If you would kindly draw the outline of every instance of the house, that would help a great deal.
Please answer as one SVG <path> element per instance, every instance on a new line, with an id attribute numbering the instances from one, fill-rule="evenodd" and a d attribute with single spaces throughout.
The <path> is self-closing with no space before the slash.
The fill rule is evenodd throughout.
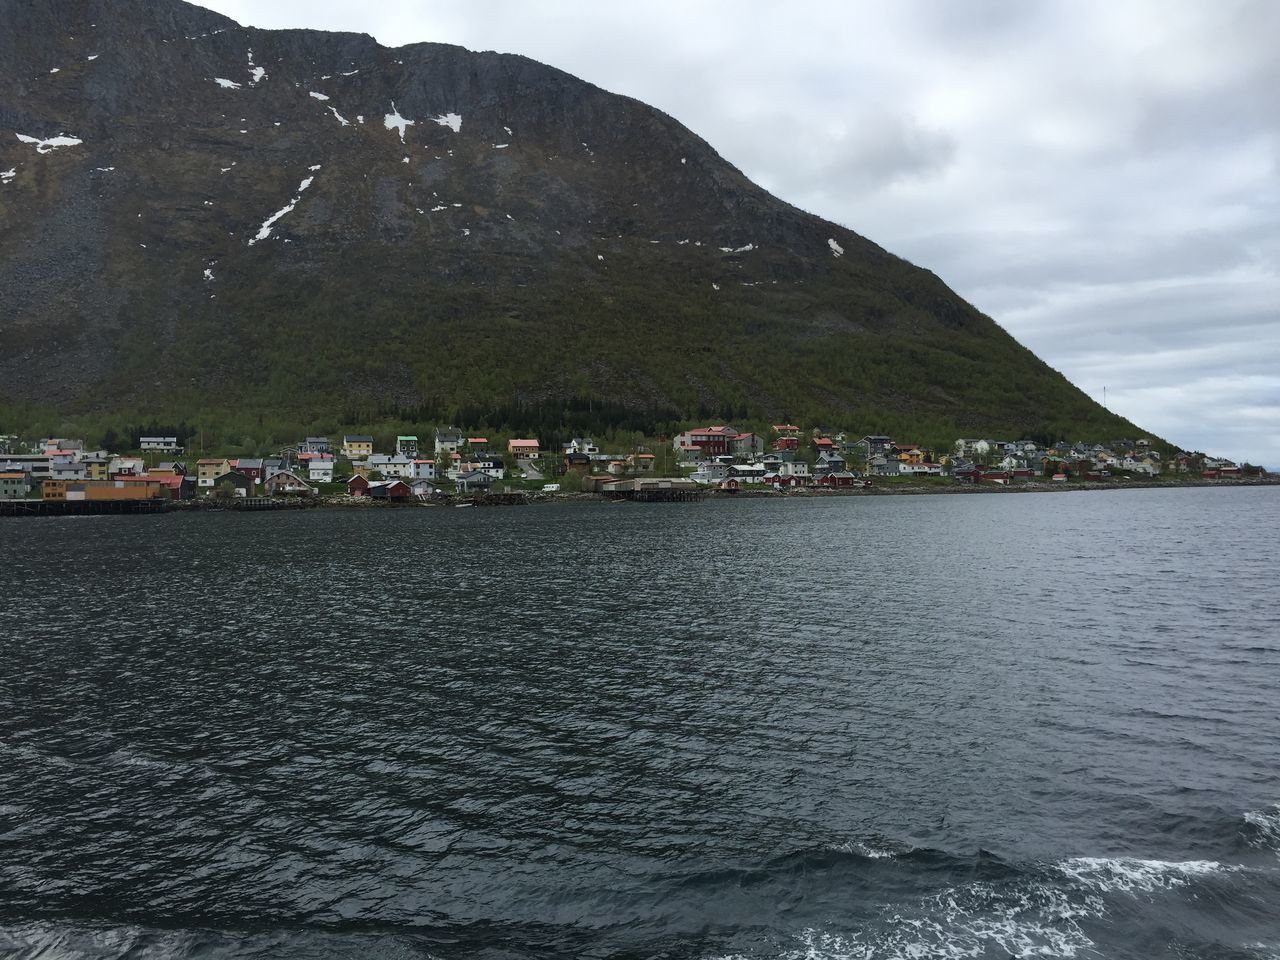
<path id="1" fill-rule="evenodd" d="M 708 458 L 723 454 L 732 454 L 731 446 L 733 439 L 739 435 L 739 431 L 729 426 L 708 426 L 687 431 L 676 436 L 673 440 L 673 447 L 678 454 L 691 458 Z"/>
<path id="2" fill-rule="evenodd" d="M 425 478 L 417 478 L 407 482 L 414 496 L 420 499 L 424 499 L 428 498 L 436 493 L 436 488 L 434 484 Z"/>
<path id="3" fill-rule="evenodd" d="M 433 481 L 436 479 L 436 461 L 429 459 L 414 459 L 413 463 L 412 476 L 415 479 L 422 479 Z"/>
<path id="4" fill-rule="evenodd" d="M 468 471 L 457 478 L 456 484 L 459 492 L 486 492 L 491 489 L 493 480 L 489 475 L 480 471 Z"/>
<path id="5" fill-rule="evenodd" d="M 767 472 L 763 464 L 735 464 L 730 467 L 730 478 L 734 479 L 743 484 L 757 484 L 762 482 Z"/>
<path id="6" fill-rule="evenodd" d="M 189 499 L 194 494 L 194 483 L 188 478 L 172 471 L 165 472 L 153 471 L 137 479 L 143 481 L 161 483 L 168 497 L 173 500 Z"/>
<path id="7" fill-rule="evenodd" d="M 365 462 L 368 472 L 377 472 L 385 478 L 397 477 L 402 478 L 412 478 L 414 470 L 414 461 L 412 457 L 401 455 L 372 454 L 367 457 Z"/>
<path id="8" fill-rule="evenodd" d="M 813 472 L 815 476 L 822 476 L 826 474 L 846 471 L 846 462 L 844 458 L 835 453 L 822 452 L 817 458 Z"/>
<path id="9" fill-rule="evenodd" d="M 762 482 L 776 489 L 784 489 L 800 487 L 804 485 L 804 480 L 797 476 L 784 476 L 780 474 L 768 474 L 764 477 Z"/>
<path id="10" fill-rule="evenodd" d="M 418 440 L 417 436 L 411 435 L 402 435 L 396 437 L 396 453 L 411 458 L 417 457 L 418 451 Z"/>
<path id="11" fill-rule="evenodd" d="M 405 481 L 397 479 L 374 482 L 370 484 L 368 495 L 376 499 L 383 499 L 400 501 L 411 499 L 414 495 L 411 487 Z"/>
<path id="12" fill-rule="evenodd" d="M 628 463 L 634 471 L 641 473 L 654 473 L 656 458 L 654 454 L 644 453 L 637 453 L 628 457 Z"/>
<path id="13" fill-rule="evenodd" d="M 333 483 L 334 471 L 334 461 L 331 456 L 317 455 L 310 458 L 307 463 L 308 480 L 313 483 Z"/>
<path id="14" fill-rule="evenodd" d="M 332 454 L 332 449 L 331 440 L 327 437 L 308 437 L 298 444 L 298 450 L 299 454 Z"/>
<path id="15" fill-rule="evenodd" d="M 607 466 L 606 472 L 613 476 L 621 476 L 629 472 L 627 461 L 615 459 L 610 461 Z"/>
<path id="16" fill-rule="evenodd" d="M 891 448 L 892 454 L 896 456 L 900 462 L 915 464 L 923 463 L 926 458 L 924 452 L 918 445 L 902 443 L 895 443 Z"/>
<path id="17" fill-rule="evenodd" d="M 197 486 L 201 488 L 212 488 L 216 477 L 226 473 L 231 469 L 231 464 L 227 459 L 217 458 L 204 458 L 197 461 Z"/>
<path id="18" fill-rule="evenodd" d="M 65 461 L 57 460 L 50 463 L 50 478 L 61 480 L 80 480 L 87 479 L 87 471 L 82 463 L 74 461 Z"/>
<path id="19" fill-rule="evenodd" d="M 294 473 L 286 469 L 273 474 L 264 484 L 264 491 L 267 496 L 301 496 L 308 497 L 315 494 L 316 490 Z"/>
<path id="20" fill-rule="evenodd" d="M 816 485 L 822 488 L 848 488 L 857 486 L 861 480 L 854 474 L 847 471 L 833 471 L 825 473 L 818 477 Z"/>
<path id="21" fill-rule="evenodd" d="M 869 466 L 875 457 L 886 457 L 890 452 L 892 441 L 890 437 L 882 435 L 868 435 L 855 442 L 860 449 L 863 459 Z"/>
<path id="22" fill-rule="evenodd" d="M 508 444 L 508 453 L 513 455 L 519 459 L 533 459 L 539 457 L 539 442 L 535 439 L 511 439 Z"/>
<path id="23" fill-rule="evenodd" d="M 901 462 L 895 458 L 887 457 L 882 454 L 876 454 L 867 461 L 867 472 L 872 476 L 890 477 L 900 475 Z"/>
<path id="24" fill-rule="evenodd" d="M 590 456 L 585 453 L 570 451 L 565 453 L 563 459 L 566 472 L 574 472 L 582 474 L 590 474 L 592 461 Z"/>
<path id="25" fill-rule="evenodd" d="M 177 437 L 140 437 L 139 442 L 139 449 L 145 452 L 154 452 L 177 453 L 182 452 L 183 447 L 178 444 Z"/>
<path id="26" fill-rule="evenodd" d="M 478 452 L 486 450 L 489 444 L 488 438 L 484 437 L 468 437 L 466 440 L 466 445 L 468 449 L 474 452 Z"/>
<path id="27" fill-rule="evenodd" d="M 30 485 L 26 474 L 19 471 L 0 472 L 0 499 L 21 499 L 26 497 L 30 490 Z"/>
<path id="28" fill-rule="evenodd" d="M 365 496 L 369 494 L 371 483 L 365 476 L 358 474 L 350 479 L 347 484 L 347 495 L 354 497 Z"/>
<path id="29" fill-rule="evenodd" d="M 85 468 L 87 479 L 98 480 L 107 479 L 110 465 L 112 458 L 108 455 L 96 453 L 84 456 L 81 461 Z"/>
<path id="30" fill-rule="evenodd" d="M 258 483 L 264 481 L 264 461 L 259 458 L 239 458 L 231 462 L 231 467 Z"/>
<path id="31" fill-rule="evenodd" d="M 900 475 L 919 476 L 941 476 L 942 471 L 941 464 L 920 462 L 908 462 L 898 461 L 898 472 Z"/>
<path id="32" fill-rule="evenodd" d="M 570 440 L 563 448 L 563 453 L 576 453 L 585 455 L 589 457 L 596 454 L 600 453 L 600 450 L 591 437 L 577 437 Z"/>
<path id="33" fill-rule="evenodd" d="M 502 480 L 505 476 L 505 467 L 502 457 L 497 454 L 480 454 L 472 456 L 468 472 L 475 471 L 485 473 L 493 480 Z"/>
<path id="34" fill-rule="evenodd" d="M 837 450 L 837 445 L 834 440 L 826 436 L 819 436 L 813 439 L 813 447 L 821 453 L 835 453 Z"/>
<path id="35" fill-rule="evenodd" d="M 798 426 L 791 424 L 774 424 L 771 429 L 781 437 L 798 438 L 800 430 Z"/>
<path id="36" fill-rule="evenodd" d="M 763 453 L 764 447 L 764 439 L 753 433 L 737 433 L 730 442 L 730 452 L 736 456 L 747 458 L 757 456 Z"/>
<path id="37" fill-rule="evenodd" d="M 726 463 L 709 462 L 701 465 L 697 471 L 690 475 L 689 479 L 700 484 L 717 484 L 729 478 L 731 469 L 730 465 Z"/>
<path id="38" fill-rule="evenodd" d="M 798 451 L 799 442 L 799 438 L 795 436 L 783 436 L 775 439 L 771 445 L 771 449 L 776 452 L 793 452 Z"/>
<path id="39" fill-rule="evenodd" d="M 799 480 L 803 483 L 807 483 L 810 478 L 810 472 L 808 462 L 800 461 L 791 461 L 789 462 L 784 462 L 779 466 L 778 474 L 785 478 L 795 478 Z"/>
<path id="40" fill-rule="evenodd" d="M 463 436 L 456 428 L 437 428 L 435 434 L 435 451 L 437 460 L 458 452 L 463 440 Z"/>
<path id="41" fill-rule="evenodd" d="M 187 473 L 187 468 L 185 463 L 181 461 L 161 461 L 150 473 L 163 472 L 178 474 L 185 476 Z"/>
<path id="42" fill-rule="evenodd" d="M 146 472 L 145 461 L 139 457 L 115 457 L 108 463 L 108 477 L 113 479 L 125 476 L 138 476 Z"/>
<path id="43" fill-rule="evenodd" d="M 367 435 L 345 435 L 343 440 L 341 451 L 342 456 L 350 460 L 365 459 L 373 453 L 374 437 Z"/>
<path id="44" fill-rule="evenodd" d="M 230 484 L 234 490 L 233 496 L 238 497 L 253 496 L 256 490 L 256 482 L 251 478 L 236 469 L 231 469 L 214 478 L 212 486 L 215 494 L 226 484 Z"/>

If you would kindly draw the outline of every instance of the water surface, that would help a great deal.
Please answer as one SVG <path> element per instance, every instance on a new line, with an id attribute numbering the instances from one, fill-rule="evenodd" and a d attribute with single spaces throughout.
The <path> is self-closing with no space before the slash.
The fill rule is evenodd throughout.
<path id="1" fill-rule="evenodd" d="M 1178 491 L 560 506 L 499 510 L 427 509 L 6 520 L 0 523 L 0 806 L 0 953 L 29 957 L 852 957 L 1015 956 L 1260 958 L 1280 955 L 1280 494 L 1270 488 Z"/>

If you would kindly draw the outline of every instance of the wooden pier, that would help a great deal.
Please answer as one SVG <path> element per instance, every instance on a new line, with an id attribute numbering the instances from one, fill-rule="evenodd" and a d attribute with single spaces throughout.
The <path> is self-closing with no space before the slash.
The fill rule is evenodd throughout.
<path id="1" fill-rule="evenodd" d="M 147 499 L 143 500 L 97 500 L 93 501 L 31 500 L 0 500 L 0 516 L 81 516 L 158 514 L 168 512 L 170 501 L 166 499 Z"/>

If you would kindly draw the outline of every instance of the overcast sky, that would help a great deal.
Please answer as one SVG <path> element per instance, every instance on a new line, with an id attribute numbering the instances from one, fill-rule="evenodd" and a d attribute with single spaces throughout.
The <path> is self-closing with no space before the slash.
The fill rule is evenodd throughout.
<path id="1" fill-rule="evenodd" d="M 430 40 L 527 55 L 670 112 L 756 181 L 789 202 L 842 224 L 934 272 L 1092 396 L 1129 418 L 1181 445 L 1280 468 L 1280 2 L 1216 0 L 892 0 L 811 0 L 801 5 L 749 0 L 648 0 L 644 4 L 573 0 L 206 0 L 201 4 L 254 26 L 340 29 L 370 33 L 386 46 Z"/>

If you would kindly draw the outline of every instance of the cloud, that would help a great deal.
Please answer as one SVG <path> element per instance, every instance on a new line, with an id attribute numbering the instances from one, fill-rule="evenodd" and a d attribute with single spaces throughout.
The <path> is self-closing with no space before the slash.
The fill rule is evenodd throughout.
<path id="1" fill-rule="evenodd" d="M 1280 4 L 1259 0 L 1170 5 L 1162 0 L 978 0 L 971 2 L 821 0 L 790 7 L 761 0 L 651 1 L 641 6 L 570 0 L 437 0 L 429 5 L 403 0 L 358 5 L 345 0 L 213 0 L 206 4 L 245 23 L 364 31 L 391 45 L 428 40 L 522 53 L 663 109 L 697 132 L 746 174 L 782 198 L 842 224 L 933 271 L 1095 397 L 1106 382 L 1110 407 L 1176 442 L 1280 466 L 1280 397 L 1268 370 L 1280 370 L 1280 289 L 1280 57 Z"/>

